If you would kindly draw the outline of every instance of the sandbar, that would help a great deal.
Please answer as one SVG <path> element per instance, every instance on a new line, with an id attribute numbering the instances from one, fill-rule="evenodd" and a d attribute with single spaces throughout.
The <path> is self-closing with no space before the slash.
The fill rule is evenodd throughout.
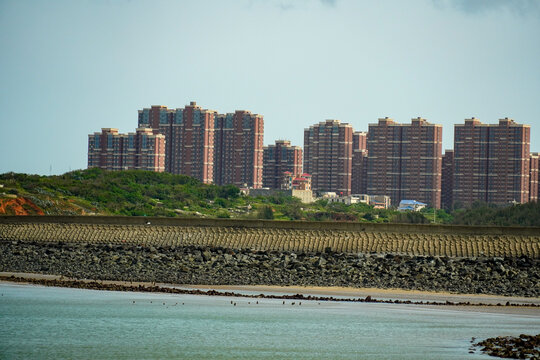
<path id="1" fill-rule="evenodd" d="M 152 282 L 138 282 L 67 278 L 59 275 L 55 275 L 32 273 L 0 272 L 0 277 L 7 278 L 13 276 L 18 279 L 73 280 L 85 282 L 96 282 L 104 284 L 116 284 L 126 286 L 157 286 L 166 288 L 191 289 L 206 291 L 211 290 L 226 292 L 273 295 L 300 294 L 320 297 L 351 298 L 365 298 L 369 296 L 374 299 L 383 300 L 394 300 L 420 302 L 438 302 L 443 303 L 447 301 L 455 303 L 464 303 L 468 302 L 472 305 L 435 305 L 438 309 L 442 307 L 458 311 L 467 311 L 540 316 L 540 298 L 517 297 L 480 294 L 456 294 L 452 293 L 397 289 L 359 288 L 337 287 L 291 286 L 251 285 L 207 285 L 175 284 Z M 508 303 L 520 305 L 534 305 L 538 307 L 520 306 L 489 306 Z M 11 282 L 7 280 L 0 283 Z"/>

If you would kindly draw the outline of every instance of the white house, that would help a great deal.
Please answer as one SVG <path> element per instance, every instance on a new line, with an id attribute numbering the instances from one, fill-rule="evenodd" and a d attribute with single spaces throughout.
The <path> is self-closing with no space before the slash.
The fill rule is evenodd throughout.
<path id="1" fill-rule="evenodd" d="M 401 200 L 399 204 L 398 211 L 418 211 L 426 207 L 428 205 L 427 204 L 414 200 Z"/>

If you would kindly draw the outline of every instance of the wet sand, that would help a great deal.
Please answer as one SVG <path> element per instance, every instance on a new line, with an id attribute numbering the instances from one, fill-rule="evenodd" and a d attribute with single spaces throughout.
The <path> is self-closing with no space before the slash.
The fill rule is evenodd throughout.
<path id="1" fill-rule="evenodd" d="M 82 282 L 96 282 L 102 284 L 114 284 L 124 286 L 155 286 L 187 290 L 198 290 L 205 291 L 214 290 L 220 292 L 232 292 L 240 294 L 261 294 L 278 296 L 300 294 L 305 296 L 326 297 L 345 298 L 349 299 L 370 297 L 379 300 L 391 300 L 421 302 L 437 302 L 468 303 L 472 305 L 422 305 L 426 306 L 442 307 L 457 311 L 467 311 L 540 316 L 540 308 L 523 306 L 489 306 L 500 304 L 504 305 L 508 302 L 512 304 L 540 306 L 540 298 L 513 297 L 478 294 L 456 294 L 445 292 L 435 292 L 395 289 L 359 288 L 333 287 L 312 287 L 256 285 L 189 285 L 145 282 L 113 281 L 86 279 L 71 279 L 62 276 L 30 273 L 0 272 L 0 276 L 6 280 L 1 283 L 13 282 L 8 279 L 11 275 L 20 280 L 16 282 L 23 283 L 20 279 L 37 280 L 74 280 Z"/>
<path id="2" fill-rule="evenodd" d="M 533 304 L 540 305 L 540 298 L 510 297 L 494 295 L 476 294 L 455 294 L 447 292 L 435 292 L 411 290 L 395 289 L 361 288 L 331 287 L 316 287 L 282 286 L 252 285 L 248 286 L 236 285 L 184 285 L 185 288 L 206 290 L 209 289 L 242 292 L 259 292 L 271 294 L 298 294 L 324 296 L 329 296 L 355 298 L 370 296 L 377 299 L 392 299 L 418 301 L 434 301 L 443 302 L 447 301 L 456 302 L 469 302 L 473 304 L 490 304 L 505 303 L 509 301 L 516 304 Z"/>
<path id="3" fill-rule="evenodd" d="M 473 304 L 489 304 L 493 305 L 502 304 L 509 302 L 513 304 L 529 304 L 540 305 L 540 298 L 512 297 L 478 294 L 456 294 L 445 292 L 433 292 L 412 290 L 394 289 L 360 288 L 330 287 L 292 287 L 257 285 L 246 286 L 234 285 L 186 285 L 181 288 L 191 289 L 228 291 L 232 291 L 241 293 L 245 292 L 249 292 L 280 295 L 285 294 L 298 294 L 320 296 L 329 296 L 351 298 L 363 298 L 370 296 L 375 299 L 386 299 L 408 301 L 429 301 L 444 302 L 448 301 L 457 303 L 462 302 L 470 302 L 473 306 L 460 305 L 442 306 L 450 310 L 484 312 L 490 313 L 513 314 L 540 316 L 540 308 L 509 306 L 479 306 Z M 441 308 L 441 304 L 433 307 Z"/>

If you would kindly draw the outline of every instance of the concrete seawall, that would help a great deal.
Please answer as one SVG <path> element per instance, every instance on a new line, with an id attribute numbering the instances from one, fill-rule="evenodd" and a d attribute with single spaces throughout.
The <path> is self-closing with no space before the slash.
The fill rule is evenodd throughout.
<path id="1" fill-rule="evenodd" d="M 531 258 L 540 258 L 540 228 L 456 226 L 319 222 L 288 222 L 253 220 L 160 218 L 142 217 L 38 216 L 22 217 L 0 216 L 0 241 L 75 242 L 112 244 L 167 246 L 199 246 L 216 248 L 249 249 L 264 251 L 318 252 L 400 254 L 408 255 L 463 257 L 512 257 L 527 256 Z"/>

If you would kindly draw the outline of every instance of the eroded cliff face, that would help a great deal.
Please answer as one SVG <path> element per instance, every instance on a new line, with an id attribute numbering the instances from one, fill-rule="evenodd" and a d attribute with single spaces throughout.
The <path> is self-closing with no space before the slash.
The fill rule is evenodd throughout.
<path id="1" fill-rule="evenodd" d="M 42 209 L 38 207 L 35 203 L 30 200 L 23 197 L 14 197 L 16 198 L 9 197 L 0 198 L 0 214 L 13 215 L 21 216 L 30 215 L 43 215 L 45 214 Z"/>
<path id="2" fill-rule="evenodd" d="M 241 249 L 201 246 L 146 246 L 123 244 L 91 244 L 85 243 L 0 241 L 0 271 L 40 273 L 62 275 L 67 277 L 103 280 L 150 281 L 183 284 L 288 285 L 392 288 L 535 297 L 540 296 L 540 260 L 524 256 L 516 257 L 491 257 L 457 258 L 433 256 L 414 256 L 406 255 L 323 252 L 300 252 Z"/>

